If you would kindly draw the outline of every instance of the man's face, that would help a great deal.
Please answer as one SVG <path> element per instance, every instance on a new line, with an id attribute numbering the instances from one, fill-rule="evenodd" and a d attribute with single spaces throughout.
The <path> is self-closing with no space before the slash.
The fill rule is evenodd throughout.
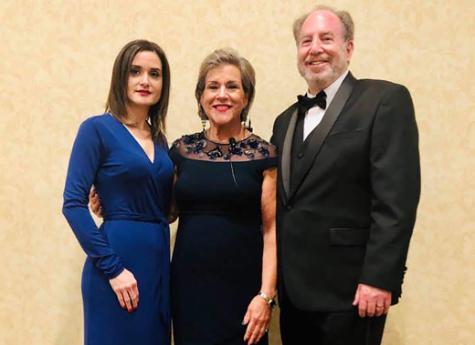
<path id="1" fill-rule="evenodd" d="M 308 83 L 310 93 L 316 93 L 327 87 L 337 79 L 347 69 L 353 50 L 353 40 L 346 41 L 344 37 L 345 31 L 343 24 L 335 14 L 326 10 L 319 10 L 309 15 L 302 25 L 298 38 L 297 45 L 298 68 L 300 73 Z"/>

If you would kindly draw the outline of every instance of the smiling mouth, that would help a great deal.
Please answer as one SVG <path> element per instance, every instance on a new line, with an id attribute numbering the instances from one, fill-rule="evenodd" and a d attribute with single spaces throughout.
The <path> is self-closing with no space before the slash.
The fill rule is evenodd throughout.
<path id="1" fill-rule="evenodd" d="M 219 105 L 215 105 L 212 107 L 216 109 L 216 110 L 220 112 L 224 112 L 231 108 L 231 106 L 229 105 L 221 104 L 217 104 Z"/>
<path id="2" fill-rule="evenodd" d="M 312 62 L 308 62 L 305 64 L 312 66 L 318 66 L 328 63 L 328 61 L 310 61 Z"/>

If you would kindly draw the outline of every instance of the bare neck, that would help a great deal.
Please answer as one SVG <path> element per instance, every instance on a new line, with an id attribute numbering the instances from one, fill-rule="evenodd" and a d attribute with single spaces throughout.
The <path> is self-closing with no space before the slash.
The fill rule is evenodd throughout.
<path id="1" fill-rule="evenodd" d="M 124 124 L 137 128 L 141 130 L 149 129 L 149 126 L 147 122 L 148 117 L 149 107 L 127 106 L 127 115 L 126 113 Z"/>
<path id="2" fill-rule="evenodd" d="M 211 125 L 207 132 L 207 137 L 212 141 L 223 143 L 228 143 L 230 138 L 233 138 L 237 140 L 241 140 L 246 136 L 245 128 L 239 123 L 238 125 L 222 126 L 217 126 Z"/>
<path id="3" fill-rule="evenodd" d="M 308 93 L 312 94 L 310 95 L 315 95 L 317 94 L 329 86 L 334 82 L 334 80 L 330 82 L 313 83 L 309 83 L 308 86 Z"/>

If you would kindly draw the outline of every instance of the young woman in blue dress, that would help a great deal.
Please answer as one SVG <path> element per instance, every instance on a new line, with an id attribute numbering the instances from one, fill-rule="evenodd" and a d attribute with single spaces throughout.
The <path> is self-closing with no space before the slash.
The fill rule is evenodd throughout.
<path id="1" fill-rule="evenodd" d="M 170 340 L 169 281 L 169 228 L 166 218 L 169 206 L 173 175 L 173 165 L 169 157 L 164 131 L 169 98 L 170 80 L 169 66 L 165 53 L 157 44 L 144 40 L 136 40 L 125 45 L 117 56 L 113 68 L 110 90 L 107 102 L 106 113 L 88 118 L 80 126 L 71 154 L 64 192 L 63 212 L 87 256 L 82 275 L 82 288 L 84 312 L 84 344 L 89 345 L 168 345 Z M 97 228 L 88 210 L 88 195 L 93 184 L 101 197 L 103 223 Z"/>

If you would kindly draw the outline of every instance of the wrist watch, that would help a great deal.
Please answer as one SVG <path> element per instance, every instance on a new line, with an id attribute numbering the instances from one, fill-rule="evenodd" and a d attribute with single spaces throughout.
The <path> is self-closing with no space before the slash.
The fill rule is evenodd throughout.
<path id="1" fill-rule="evenodd" d="M 272 308 L 274 307 L 276 303 L 274 298 L 269 296 L 265 293 L 261 291 L 259 291 L 258 296 L 264 299 L 267 304 Z"/>

